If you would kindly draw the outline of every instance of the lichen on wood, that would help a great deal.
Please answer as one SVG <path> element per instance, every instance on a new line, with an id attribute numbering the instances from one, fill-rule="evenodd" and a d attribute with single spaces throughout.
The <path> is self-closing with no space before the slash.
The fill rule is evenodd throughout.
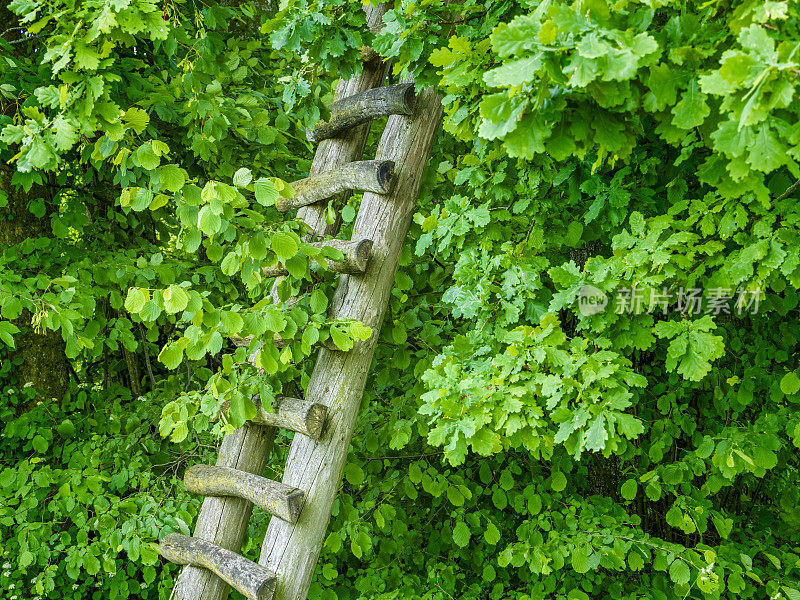
<path id="1" fill-rule="evenodd" d="M 310 245 L 320 248 L 325 247 L 333 248 L 345 254 L 342 260 L 325 259 L 327 268 L 333 272 L 350 274 L 363 273 L 367 265 L 373 244 L 371 240 L 366 239 L 354 240 L 341 240 L 333 239 L 321 242 L 315 242 Z M 262 273 L 263 278 L 269 278 L 288 275 L 288 270 L 283 263 L 277 265 L 263 268 Z"/>
<path id="2" fill-rule="evenodd" d="M 368 160 L 351 162 L 329 171 L 312 175 L 304 179 L 296 181 L 291 184 L 294 194 L 293 198 L 279 197 L 275 205 L 279 211 L 284 212 L 328 199 L 342 192 L 351 190 L 368 191 L 383 194 L 391 192 L 394 181 L 394 163 L 389 160 Z"/>
<path id="3" fill-rule="evenodd" d="M 410 83 L 403 83 L 368 90 L 345 98 L 330 105 L 331 118 L 326 122 L 318 122 L 312 129 L 307 132 L 307 139 L 313 143 L 326 139 L 333 138 L 351 128 L 377 117 L 395 114 L 404 115 L 412 115 L 415 97 L 414 92 L 414 85 Z"/>
<path id="4" fill-rule="evenodd" d="M 327 407 L 322 404 L 291 397 L 279 396 L 272 401 L 272 411 L 267 411 L 261 404 L 260 394 L 256 394 L 252 399 L 258 409 L 256 415 L 252 420 L 252 424 L 279 428 L 296 432 L 303 434 L 312 439 L 318 439 L 323 430 L 327 414 Z M 226 400 L 223 404 L 222 411 L 228 410 L 230 400 Z"/>
<path id="5" fill-rule="evenodd" d="M 250 600 L 272 600 L 276 585 L 276 578 L 274 574 L 262 566 L 218 545 L 193 537 L 173 533 L 160 540 L 159 552 L 166 560 L 178 564 L 202 568 L 210 571 Z M 178 591 L 178 600 L 190 600 L 181 596 Z"/>
<path id="6" fill-rule="evenodd" d="M 234 496 L 247 500 L 271 514 L 288 522 L 295 523 L 304 504 L 304 493 L 299 489 L 250 473 L 227 467 L 198 464 L 189 468 L 184 475 L 184 482 L 188 491 L 206 496 Z"/>

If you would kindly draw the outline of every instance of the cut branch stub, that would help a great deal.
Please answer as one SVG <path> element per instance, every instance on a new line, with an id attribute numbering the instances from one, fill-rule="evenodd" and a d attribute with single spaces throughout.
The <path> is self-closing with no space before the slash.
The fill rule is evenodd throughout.
<path id="1" fill-rule="evenodd" d="M 344 240 L 332 239 L 325 241 L 312 243 L 311 245 L 318 248 L 331 247 L 343 253 L 345 257 L 340 261 L 326 259 L 327 266 L 332 272 L 351 274 L 363 273 L 366 269 L 371 253 L 373 242 L 367 239 L 355 240 Z M 274 266 L 262 268 L 262 276 L 266 278 L 284 276 L 288 274 L 288 270 L 283 263 Z"/>
<path id="2" fill-rule="evenodd" d="M 218 545 L 196 538 L 174 533 L 162 539 L 159 545 L 159 552 L 168 561 L 183 565 L 190 565 L 207 569 L 219 577 L 250 600 L 272 600 L 276 585 L 276 576 L 264 567 Z"/>
<path id="3" fill-rule="evenodd" d="M 345 98 L 330 105 L 331 119 L 327 122 L 318 122 L 313 129 L 307 131 L 307 139 L 313 143 L 334 137 L 374 118 L 393 114 L 412 115 L 415 97 L 413 84 L 407 83 L 371 89 Z"/>
<path id="4" fill-rule="evenodd" d="M 295 194 L 293 198 L 278 197 L 275 205 L 278 210 L 282 212 L 323 201 L 345 191 L 351 190 L 368 191 L 380 194 L 385 194 L 391 191 L 394 181 L 394 162 L 389 160 L 354 161 L 335 169 L 314 175 L 304 179 L 296 181 L 291 184 Z"/>
<path id="5" fill-rule="evenodd" d="M 233 496 L 245 499 L 275 516 L 290 523 L 296 522 L 304 503 L 304 493 L 298 489 L 254 474 L 223 466 L 201 465 L 193 465 L 184 475 L 184 482 L 188 491 L 206 496 Z"/>

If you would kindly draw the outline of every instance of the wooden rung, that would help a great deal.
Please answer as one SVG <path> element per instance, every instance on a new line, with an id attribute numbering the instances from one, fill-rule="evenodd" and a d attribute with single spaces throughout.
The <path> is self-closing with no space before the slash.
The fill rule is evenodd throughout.
<path id="1" fill-rule="evenodd" d="M 334 137 L 374 118 L 393 114 L 412 115 L 415 97 L 413 84 L 407 83 L 371 89 L 353 95 L 338 101 L 330 105 L 331 119 L 327 122 L 318 122 L 313 129 L 307 131 L 307 139 L 313 143 Z"/>
<path id="2" fill-rule="evenodd" d="M 276 427 L 301 433 L 314 440 L 319 439 L 322 433 L 327 415 L 328 407 L 322 404 L 290 397 L 277 396 L 273 402 L 274 412 L 268 412 L 260 405 L 260 398 L 258 394 L 253 399 L 257 407 L 257 415 L 252 419 L 252 423 L 259 425 Z M 223 405 L 222 411 L 228 410 L 230 400 L 226 400 Z"/>
<path id="3" fill-rule="evenodd" d="M 276 397 L 273 403 L 274 412 L 269 412 L 259 405 L 257 414 L 252 421 L 257 424 L 277 427 L 301 433 L 314 440 L 319 439 L 323 430 L 328 409 L 325 405 L 318 403 L 290 397 Z"/>
<path id="4" fill-rule="evenodd" d="M 286 212 L 293 209 L 323 201 L 347 190 L 371 191 L 380 194 L 385 194 L 391 191 L 394 181 L 394 162 L 389 160 L 372 160 L 351 162 L 333 170 L 313 175 L 307 178 L 293 182 L 291 185 L 295 193 L 293 198 L 278 197 L 275 206 L 279 211 Z"/>
<path id="5" fill-rule="evenodd" d="M 276 585 L 276 576 L 270 571 L 262 566 L 218 545 L 196 538 L 174 533 L 162 539 L 159 545 L 159 552 L 167 560 L 174 563 L 207 569 L 216 575 L 250 600 L 272 600 Z"/>
<path id="6" fill-rule="evenodd" d="M 304 503 L 304 492 L 296 488 L 247 472 L 223 466 L 215 466 L 198 464 L 189 468 L 184 475 L 184 481 L 187 491 L 205 496 L 232 496 L 244 499 L 262 508 L 269 513 L 290 523 L 296 522 Z"/>
<path id="7" fill-rule="evenodd" d="M 310 244 L 318 248 L 327 247 L 335 248 L 344 254 L 343 260 L 339 261 L 326 259 L 327 266 L 332 271 L 339 273 L 354 274 L 363 273 L 366 269 L 371 253 L 373 242 L 367 239 L 357 240 L 344 240 L 333 239 Z M 284 264 L 280 264 L 270 267 L 263 267 L 262 272 L 263 277 L 268 278 L 288 275 L 288 271 Z"/>
<path id="8" fill-rule="evenodd" d="M 249 347 L 253 339 L 252 335 L 244 337 L 233 334 L 231 339 L 237 347 Z M 292 340 L 287 340 L 278 334 L 276 333 L 273 337 L 273 344 L 278 348 L 285 348 Z M 328 350 L 336 352 L 341 352 L 341 351 L 330 338 L 320 342 L 320 345 Z"/>

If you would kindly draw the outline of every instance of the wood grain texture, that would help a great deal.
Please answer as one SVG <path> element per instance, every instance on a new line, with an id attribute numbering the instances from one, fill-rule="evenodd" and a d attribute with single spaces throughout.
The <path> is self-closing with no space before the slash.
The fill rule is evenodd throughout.
<path id="1" fill-rule="evenodd" d="M 284 474 L 283 482 L 306 491 L 306 504 L 298 521 L 294 525 L 271 519 L 258 562 L 276 573 L 278 579 L 275 600 L 305 600 L 325 535 L 332 507 L 340 481 L 376 342 L 393 284 L 395 273 L 412 215 L 430 151 L 442 115 L 441 98 L 430 89 L 421 92 L 417 98 L 413 116 L 390 116 L 379 145 L 377 158 L 394 160 L 398 174 L 398 181 L 393 193 L 384 196 L 365 192 L 354 226 L 353 237 L 366 237 L 374 241 L 372 257 L 364 275 L 345 275 L 341 277 L 331 304 L 331 317 L 357 319 L 371 327 L 374 333 L 370 340 L 358 344 L 348 354 L 321 350 L 306 392 L 306 399 L 326 404 L 329 408 L 328 426 L 318 442 L 297 436 L 293 441 Z"/>
<path id="2" fill-rule="evenodd" d="M 184 475 L 184 482 L 188 492 L 209 496 L 233 496 L 247 500 L 272 515 L 289 522 L 296 522 L 303 506 L 304 494 L 301 490 L 254 474 L 222 466 L 197 464 L 187 469 Z"/>
<path id="3" fill-rule="evenodd" d="M 315 174 L 291 184 L 295 195 L 291 198 L 279 197 L 275 205 L 278 210 L 283 212 L 325 200 L 345 191 L 372 191 L 378 193 L 388 193 L 391 189 L 394 179 L 394 164 L 390 161 L 372 161 L 354 161 L 332 170 Z"/>
<path id="4" fill-rule="evenodd" d="M 369 121 L 352 128 L 337 138 L 324 140 L 318 145 L 310 171 L 310 175 L 326 172 L 361 158 L 371 122 Z M 345 80 L 341 80 L 337 86 L 334 98 L 335 102 L 382 85 L 386 73 L 387 65 L 380 56 L 374 55 L 364 66 L 360 76 Z M 309 205 L 298 210 L 297 217 L 308 225 L 313 233 L 309 236 L 315 239 L 324 236 L 333 236 L 338 232 L 340 221 L 328 224 L 326 220 L 327 207 L 323 205 Z M 376 34 L 383 26 L 383 16 L 393 4 L 385 3 L 365 6 L 368 28 Z M 337 203 L 341 204 L 351 193 L 346 191 L 337 196 Z"/>
<path id="5" fill-rule="evenodd" d="M 190 565 L 194 568 L 202 569 L 214 574 L 241 593 L 250 600 L 271 600 L 275 589 L 276 580 L 275 575 L 263 567 L 231 551 L 206 541 L 174 533 L 163 538 L 159 545 L 159 552 L 168 561 L 184 565 Z"/>
<path id="6" fill-rule="evenodd" d="M 228 549 L 239 551 L 247 531 L 253 505 L 239 498 L 208 498 L 204 499 L 195 529 L 195 537 L 213 542 Z M 262 475 L 278 429 L 273 427 L 246 425 L 223 439 L 217 464 Z M 366 123 L 353 129 L 344 137 L 324 141 L 318 146 L 311 170 L 311 174 L 328 170 L 361 158 L 370 124 Z M 188 566 L 181 573 L 175 589 L 174 600 L 226 600 L 231 588 L 218 577 L 206 570 Z M 366 63 L 360 75 L 339 82 L 334 99 L 339 99 L 380 85 L 384 78 L 386 65 L 379 57 Z M 298 209 L 298 217 L 309 225 L 315 238 L 335 235 L 338 230 L 338 222 L 328 225 L 326 219 L 326 207 L 312 205 Z M 369 4 L 365 9 L 368 27 L 374 32 L 381 30 L 383 15 L 393 6 L 389 3 Z"/>

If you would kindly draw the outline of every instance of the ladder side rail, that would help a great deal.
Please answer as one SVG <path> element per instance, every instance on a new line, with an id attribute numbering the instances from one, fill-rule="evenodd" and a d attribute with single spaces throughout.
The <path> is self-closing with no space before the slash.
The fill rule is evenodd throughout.
<path id="1" fill-rule="evenodd" d="M 207 541 L 236 552 L 240 551 L 246 535 L 253 506 L 244 499 L 229 497 L 205 497 L 195 526 L 194 537 Z M 272 427 L 248 424 L 223 438 L 216 464 L 260 475 L 264 472 L 278 430 Z M 318 147 L 312 166 L 312 173 L 322 172 L 361 158 L 371 124 L 364 124 L 354 129 L 347 135 L 337 139 L 326 140 Z M 174 600 L 227 600 L 231 587 L 208 570 L 187 565 L 181 572 L 175 585 Z M 365 63 L 361 75 L 338 83 L 335 100 L 378 86 L 383 81 L 386 65 L 380 58 L 374 58 Z M 324 207 L 309 206 L 299 210 L 298 215 L 319 235 L 334 235 L 339 229 L 327 227 Z M 368 26 L 374 31 L 381 30 L 383 16 L 391 7 L 388 3 L 365 6 Z"/>
<path id="2" fill-rule="evenodd" d="M 389 196 L 365 192 L 354 227 L 353 239 L 364 237 L 374 240 L 373 253 L 364 275 L 342 275 L 331 304 L 331 317 L 357 319 L 374 329 L 370 340 L 357 344 L 348 354 L 321 349 L 305 398 L 328 405 L 328 423 L 319 440 L 313 441 L 298 437 L 294 438 L 284 473 L 283 482 L 305 490 L 306 504 L 296 524 L 292 525 L 271 518 L 258 562 L 277 574 L 276 600 L 305 600 L 325 536 L 333 505 L 340 482 L 378 335 L 394 282 L 394 277 L 413 213 L 428 158 L 442 115 L 441 98 L 429 89 L 418 94 L 413 117 L 391 116 L 383 133 L 376 158 L 394 160 L 398 175 L 394 191 Z"/>

